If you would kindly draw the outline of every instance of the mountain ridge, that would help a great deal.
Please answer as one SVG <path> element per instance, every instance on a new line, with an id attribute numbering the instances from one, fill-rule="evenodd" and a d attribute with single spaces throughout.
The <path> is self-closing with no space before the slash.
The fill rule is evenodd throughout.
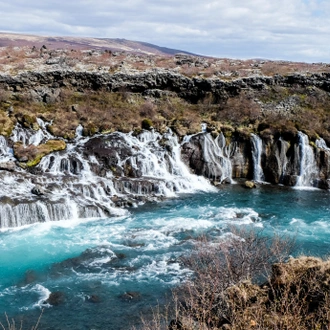
<path id="1" fill-rule="evenodd" d="M 32 47 L 34 46 L 39 48 L 45 46 L 50 49 L 77 49 L 82 50 L 93 49 L 102 50 L 121 51 L 152 55 L 173 55 L 177 53 L 189 54 L 193 55 L 193 54 L 182 50 L 178 50 L 156 45 L 146 42 L 129 40 L 121 38 L 105 38 L 83 37 L 61 36 L 43 36 L 27 34 L 0 32 L 0 47 L 5 47 L 9 46 L 16 47 L 20 47 L 27 46 Z"/>

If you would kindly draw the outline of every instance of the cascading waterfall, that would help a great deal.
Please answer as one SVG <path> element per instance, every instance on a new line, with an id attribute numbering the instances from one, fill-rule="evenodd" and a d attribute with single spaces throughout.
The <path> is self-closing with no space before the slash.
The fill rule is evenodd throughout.
<path id="1" fill-rule="evenodd" d="M 299 150 L 299 155 L 300 159 L 299 163 L 300 167 L 299 174 L 296 186 L 300 187 L 303 186 L 313 186 L 313 181 L 318 174 L 318 170 L 316 164 L 314 152 L 312 147 L 310 146 L 308 136 L 302 132 L 298 132 L 299 144 L 298 146 Z"/>
<path id="2" fill-rule="evenodd" d="M 288 159 L 286 154 L 289 147 L 289 143 L 286 141 L 285 141 L 280 137 L 278 141 L 278 146 L 276 155 L 280 169 L 280 175 L 279 182 L 283 182 L 283 179 L 287 171 L 287 169 Z"/>
<path id="3" fill-rule="evenodd" d="M 225 137 L 222 132 L 216 137 L 215 142 L 219 147 L 219 154 L 220 162 L 223 172 L 221 180 L 222 181 L 227 178 L 232 182 L 233 182 L 232 177 L 232 164 L 230 158 L 230 146 L 227 146 Z"/>
<path id="4" fill-rule="evenodd" d="M 143 131 L 138 137 L 134 137 L 131 133 L 130 135 L 120 134 L 130 148 L 132 147 L 133 155 L 122 161 L 119 165 L 123 166 L 127 162 L 137 170 L 141 171 L 141 177 L 151 178 L 159 180 L 159 194 L 167 196 L 172 196 L 178 192 L 190 192 L 197 190 L 207 191 L 213 189 L 205 178 L 193 175 L 182 161 L 180 154 L 180 145 L 177 140 L 177 138 L 170 129 L 163 135 L 153 131 Z M 165 148 L 159 144 L 165 144 Z"/>
<path id="5" fill-rule="evenodd" d="M 199 133 L 184 137 L 182 144 L 184 149 L 187 145 L 189 149 L 190 148 L 195 148 L 195 150 L 198 150 L 197 153 L 201 152 L 201 159 L 194 159 L 198 163 L 202 163 L 202 166 L 197 167 L 197 171 L 217 183 L 222 182 L 227 179 L 232 183 L 232 166 L 230 158 L 230 147 L 226 145 L 226 140 L 222 133 L 214 140 L 210 133 L 203 132 L 205 133 Z"/>
<path id="6" fill-rule="evenodd" d="M 80 218 L 104 218 L 117 214 L 125 214 L 127 206 L 132 206 L 164 196 L 169 197 L 181 193 L 216 190 L 207 180 L 192 173 L 181 159 L 181 149 L 185 150 L 182 156 L 196 158 L 185 158 L 186 162 L 192 159 L 197 165 L 195 171 L 217 182 L 232 181 L 233 165 L 243 168 L 246 160 L 244 145 L 235 140 L 228 146 L 222 133 L 214 140 L 210 133 L 204 132 L 185 137 L 181 145 L 171 130 L 163 134 L 153 131 L 143 131 L 137 135 L 133 133 L 127 134 L 118 132 L 90 137 L 82 137 L 82 126 L 77 127 L 75 140 L 66 141 L 66 149 L 44 156 L 39 164 L 33 168 L 25 170 L 14 164 L 16 160 L 10 147 L 15 142 L 38 145 L 54 138 L 47 130 L 48 123 L 38 120 L 39 130 L 24 129 L 18 124 L 9 140 L 0 135 L 0 180 L 1 184 L 0 199 L 0 227 L 13 227 L 32 223 Z M 290 150 L 289 142 L 279 139 L 274 150 L 276 159 L 275 170 L 278 174 L 279 181 L 285 184 L 294 177 L 297 186 L 312 186 L 319 175 L 313 148 L 309 145 L 308 136 L 299 132 L 297 141 Z M 261 162 L 263 147 L 261 138 L 252 133 L 251 138 L 252 160 L 254 180 L 259 181 L 265 180 Z M 330 151 L 324 140 L 320 139 L 315 142 L 319 149 Z M 240 177 L 241 172 L 235 170 L 235 176 Z"/>
<path id="7" fill-rule="evenodd" d="M 11 140 L 14 142 L 20 142 L 25 146 L 29 145 L 33 145 L 37 146 L 44 141 L 54 138 L 47 130 L 47 126 L 51 123 L 45 122 L 39 118 L 38 117 L 37 122 L 40 128 L 36 131 L 32 129 L 23 128 L 20 124 L 17 124 L 13 131 L 11 136 Z"/>
<path id="8" fill-rule="evenodd" d="M 327 150 L 325 151 L 330 151 L 330 149 L 327 145 L 324 139 L 320 138 L 315 141 L 315 145 L 320 149 Z"/>
<path id="9" fill-rule="evenodd" d="M 180 159 L 180 146 L 176 137 L 170 130 L 163 135 L 153 131 L 144 131 L 136 137 L 132 134 L 116 133 L 105 135 L 98 135 L 91 138 L 82 136 L 82 127 L 78 126 L 76 133 L 76 138 L 72 141 L 68 141 L 66 150 L 52 153 L 44 157 L 39 164 L 29 173 L 28 171 L 0 172 L 0 180 L 2 184 L 2 190 L 0 194 L 0 227 L 14 227 L 39 222 L 76 219 L 77 218 L 104 218 L 110 215 L 121 215 L 128 211 L 117 207 L 126 203 L 117 199 L 124 199 L 130 196 L 134 198 L 156 196 L 172 196 L 179 192 L 192 192 L 196 190 L 202 190 L 206 191 L 214 189 L 206 179 L 193 175 Z M 54 138 L 47 130 L 47 124 L 39 120 L 39 130 L 24 129 L 18 124 L 14 130 L 11 139 L 14 143 L 19 141 L 25 145 L 33 144 L 38 145 Z M 99 139 L 103 144 L 103 158 L 94 152 L 94 146 L 88 153 L 86 147 L 92 139 Z M 0 143 L 0 162 L 8 156 L 10 149 L 5 138 L 1 136 Z M 117 171 L 107 164 L 107 160 L 115 162 Z M 127 176 L 126 171 L 132 168 L 133 176 Z M 130 200 L 129 205 L 135 205 Z"/>
<path id="10" fill-rule="evenodd" d="M 0 135 L 0 163 L 4 163 L 9 161 L 13 161 L 14 159 L 12 150 L 8 145 L 6 138 Z"/>
<path id="11" fill-rule="evenodd" d="M 251 143 L 252 151 L 253 171 L 253 180 L 257 181 L 258 182 L 262 182 L 264 179 L 264 175 L 263 170 L 261 166 L 262 145 L 262 141 L 260 137 L 254 134 L 251 134 Z"/>

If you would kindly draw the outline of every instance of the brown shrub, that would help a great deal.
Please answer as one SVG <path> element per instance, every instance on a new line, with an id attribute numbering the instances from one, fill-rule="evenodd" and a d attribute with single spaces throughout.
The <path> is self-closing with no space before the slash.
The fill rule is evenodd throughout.
<path id="1" fill-rule="evenodd" d="M 273 306 L 267 307 L 271 301 L 271 294 L 274 290 L 272 286 L 258 285 L 263 282 L 271 275 L 272 264 L 276 262 L 283 262 L 294 249 L 294 240 L 290 238 L 282 238 L 275 235 L 271 238 L 255 232 L 250 231 L 233 229 L 233 233 L 225 239 L 217 243 L 208 240 L 204 237 L 199 242 L 194 250 L 190 255 L 182 257 L 182 264 L 192 270 L 193 274 L 190 280 L 174 290 L 174 299 L 171 325 L 158 322 L 159 327 L 155 327 L 156 322 L 153 329 L 184 329 L 188 330 L 199 329 L 221 329 L 222 325 L 230 329 L 252 329 L 261 322 L 266 325 L 263 319 L 267 320 L 266 313 L 283 313 Z M 285 329 L 276 327 L 278 323 L 273 327 L 268 323 L 267 327 L 257 327 L 257 329 Z M 144 329 L 151 329 L 150 324 L 146 328 L 146 321 Z"/>
<path id="2" fill-rule="evenodd" d="M 228 123 L 236 126 L 241 125 L 247 125 L 254 122 L 261 116 L 261 112 L 260 107 L 250 96 L 245 94 L 246 93 L 242 93 L 237 96 L 229 98 L 221 103 L 216 112 L 214 119 L 215 120 Z"/>
<path id="3" fill-rule="evenodd" d="M 155 107 L 153 103 L 149 101 L 147 101 L 141 105 L 140 110 L 140 116 L 142 117 L 153 118 L 155 114 Z"/>

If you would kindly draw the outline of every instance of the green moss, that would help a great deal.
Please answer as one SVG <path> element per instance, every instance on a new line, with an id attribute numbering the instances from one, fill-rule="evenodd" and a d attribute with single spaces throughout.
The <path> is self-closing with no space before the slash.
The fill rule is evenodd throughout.
<path id="1" fill-rule="evenodd" d="M 24 114 L 20 117 L 18 117 L 18 119 L 25 128 L 31 128 L 34 130 L 38 130 L 39 128 L 39 126 L 37 122 L 36 116 L 33 114 Z"/>
<path id="2" fill-rule="evenodd" d="M 315 142 L 311 141 L 309 141 L 309 145 L 313 147 L 313 148 L 317 148 Z"/>
<path id="3" fill-rule="evenodd" d="M 150 130 L 153 125 L 152 121 L 149 119 L 146 118 L 142 120 L 141 125 L 142 129 Z"/>
<path id="4" fill-rule="evenodd" d="M 40 162 L 43 157 L 53 152 L 63 150 L 66 148 L 66 143 L 62 140 L 49 140 L 44 144 L 38 145 L 40 146 L 35 147 L 34 152 L 32 152 L 30 157 L 28 157 L 29 159 L 26 164 L 27 167 L 31 167 L 36 166 Z"/>

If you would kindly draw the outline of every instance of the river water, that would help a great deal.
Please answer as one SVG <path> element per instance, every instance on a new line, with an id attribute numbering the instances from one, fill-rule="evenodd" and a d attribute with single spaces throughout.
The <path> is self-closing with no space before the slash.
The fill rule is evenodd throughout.
<path id="1" fill-rule="evenodd" d="M 43 309 L 40 329 L 127 329 L 139 323 L 141 314 L 150 312 L 150 306 L 154 306 L 165 301 L 165 297 L 170 295 L 170 289 L 186 279 L 189 275 L 189 270 L 181 267 L 178 261 L 179 256 L 190 251 L 194 245 L 194 238 L 202 234 L 207 234 L 216 239 L 225 235 L 230 226 L 242 226 L 252 229 L 261 230 L 268 235 L 276 232 L 295 236 L 298 244 L 297 254 L 303 253 L 323 256 L 329 254 L 330 240 L 330 194 L 323 190 L 303 190 L 277 186 L 265 185 L 253 190 L 247 190 L 238 184 L 223 187 L 217 191 L 181 195 L 158 203 L 150 203 L 132 209 L 124 216 L 94 220 L 78 220 L 41 223 L 14 229 L 3 229 L 0 233 L 0 319 L 3 323 L 5 319 L 4 313 L 18 321 L 22 320 L 25 327 L 31 326 L 37 319 Z M 59 306 L 51 306 L 45 302 L 50 292 L 61 292 L 61 300 Z"/>

